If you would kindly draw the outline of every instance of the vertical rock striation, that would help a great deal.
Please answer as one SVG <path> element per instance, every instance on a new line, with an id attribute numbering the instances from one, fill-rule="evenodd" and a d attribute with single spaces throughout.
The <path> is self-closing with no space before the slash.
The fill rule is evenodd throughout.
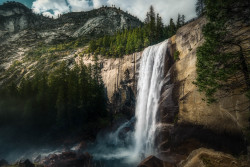
<path id="1" fill-rule="evenodd" d="M 196 50 L 204 41 L 202 33 L 202 28 L 207 22 L 205 17 L 202 17 L 182 27 L 178 30 L 176 35 L 169 40 L 170 45 L 166 55 L 165 68 L 165 77 L 159 104 L 158 119 L 158 124 L 156 140 L 158 147 L 160 157 L 168 161 L 175 162 L 187 155 L 193 150 L 202 146 L 208 147 L 213 149 L 227 152 L 237 154 L 245 150 L 245 144 L 243 134 L 244 130 L 248 125 L 248 111 L 244 109 L 249 106 L 249 102 L 244 94 L 239 94 L 239 90 L 236 89 L 231 95 L 219 99 L 217 103 L 209 105 L 203 100 L 204 94 L 199 92 L 197 87 L 193 83 L 195 80 L 197 75 L 196 68 Z M 179 59 L 175 61 L 173 56 L 176 50 L 180 52 Z M 218 92 L 218 94 L 222 94 L 222 92 Z"/>

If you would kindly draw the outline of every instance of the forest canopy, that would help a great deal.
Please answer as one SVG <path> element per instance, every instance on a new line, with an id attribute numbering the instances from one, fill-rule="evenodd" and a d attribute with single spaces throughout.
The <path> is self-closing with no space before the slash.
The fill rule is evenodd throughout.
<path id="1" fill-rule="evenodd" d="M 93 65 L 88 67 L 82 64 L 78 65 L 71 69 L 68 66 L 64 61 L 52 73 L 36 71 L 32 78 L 22 79 L 20 85 L 18 85 L 13 82 L 6 86 L 1 88 L 0 95 L 0 127 L 10 126 L 18 128 L 24 131 L 28 130 L 30 135 L 35 136 L 40 136 L 41 133 L 60 132 L 60 134 L 67 134 L 78 131 L 93 137 L 98 130 L 99 129 L 108 125 L 109 121 L 108 113 L 106 107 L 106 103 L 107 101 L 104 88 L 100 74 L 100 69 L 98 64 Z"/>
<path id="2" fill-rule="evenodd" d="M 178 28 L 185 24 L 185 16 L 178 14 L 178 18 L 176 24 L 171 17 L 168 26 L 164 26 L 162 19 L 160 15 L 155 13 L 153 6 L 151 6 L 144 22 L 144 25 L 140 27 L 132 29 L 127 29 L 123 31 L 119 32 L 112 36 L 105 36 L 101 38 L 91 40 L 89 44 L 89 49 L 88 47 L 87 53 L 98 54 L 109 57 L 120 57 L 126 54 L 129 54 L 143 50 L 146 47 L 160 42 L 167 39 L 175 34 Z"/>

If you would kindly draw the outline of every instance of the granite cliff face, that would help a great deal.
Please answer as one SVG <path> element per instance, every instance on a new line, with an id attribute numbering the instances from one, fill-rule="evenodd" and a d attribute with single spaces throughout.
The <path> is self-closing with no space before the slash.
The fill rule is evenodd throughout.
<path id="1" fill-rule="evenodd" d="M 213 130 L 221 132 L 223 131 L 235 134 L 238 133 L 238 134 L 242 132 L 242 130 L 248 126 L 248 112 L 246 109 L 249 105 L 249 101 L 245 95 L 240 93 L 238 89 L 236 89 L 229 95 L 218 99 L 218 103 L 216 103 L 209 105 L 201 99 L 204 99 L 204 94 L 198 92 L 196 86 L 192 83 L 195 79 L 197 75 L 196 70 L 196 51 L 197 47 L 201 45 L 204 40 L 202 36 L 201 30 L 202 26 L 206 22 L 205 17 L 182 28 L 177 32 L 176 37 L 172 42 L 176 44 L 176 49 L 180 51 L 180 59 L 174 66 L 175 71 L 177 75 L 175 76 L 179 86 L 178 93 L 179 91 L 179 100 L 178 102 L 179 106 L 178 123 L 187 123 L 191 122 L 197 125 L 201 125 Z M 218 92 L 218 95 L 223 95 L 223 92 Z"/>
<path id="2" fill-rule="evenodd" d="M 53 32 L 58 34 L 61 33 L 67 35 L 70 37 L 78 37 L 84 35 L 95 35 L 112 34 L 120 30 L 128 28 L 132 28 L 137 27 L 143 23 L 137 18 L 121 10 L 114 7 L 104 7 L 86 12 L 75 12 L 64 14 L 58 18 L 54 19 L 42 16 L 43 15 L 33 14 L 32 10 L 19 3 L 15 2 L 11 2 L 0 5 L 0 27 L 1 33 L 11 33 L 20 31 L 26 29 L 32 29 L 37 31 L 46 32 Z"/>
<path id="3" fill-rule="evenodd" d="M 128 28 L 133 28 L 142 25 L 142 22 L 137 18 L 119 9 L 112 7 L 104 7 L 86 12 L 74 12 L 65 14 L 56 19 L 49 18 L 32 13 L 32 11 L 20 3 L 14 2 L 11 2 L 0 5 L 0 71 L 4 71 L 8 69 L 14 60 L 21 60 L 28 51 L 37 49 L 42 46 L 48 46 L 62 44 L 73 41 L 80 40 L 84 43 L 83 46 L 87 44 L 89 40 L 103 35 L 111 35 L 120 30 Z M 71 49 L 65 49 L 69 51 Z"/>
<path id="4" fill-rule="evenodd" d="M 238 89 L 235 89 L 232 94 L 218 99 L 218 102 L 208 105 L 205 101 L 201 100 L 206 96 L 203 93 L 199 92 L 197 87 L 193 83 L 195 80 L 197 75 L 196 68 L 196 50 L 204 41 L 202 33 L 202 28 L 207 22 L 205 17 L 202 17 L 184 26 L 178 30 L 176 35 L 169 40 L 169 47 L 166 56 L 164 86 L 163 84 L 161 99 L 159 103 L 158 124 L 158 134 L 156 138 L 156 142 L 159 150 L 159 156 L 164 160 L 170 161 L 174 163 L 178 162 L 195 149 L 202 147 L 212 148 L 221 151 L 236 154 L 246 151 L 246 147 L 244 139 L 245 130 L 249 125 L 248 119 L 249 117 L 249 113 L 246 109 L 249 105 L 249 101 L 245 95 L 240 93 Z M 180 52 L 179 59 L 175 61 L 173 55 L 177 50 Z M 218 92 L 218 95 L 222 94 L 224 92 Z M 249 27 L 244 30 L 249 30 Z"/>
<path id="5" fill-rule="evenodd" d="M 110 103 L 110 110 L 115 113 L 120 112 L 130 118 L 134 115 L 135 104 L 136 98 L 136 85 L 137 81 L 139 64 L 141 57 L 141 52 L 130 55 L 126 55 L 122 58 L 105 58 L 101 56 L 98 57 L 98 63 L 100 63 L 102 67 L 101 73 L 106 90 L 108 99 Z M 85 55 L 83 58 L 79 57 L 75 58 L 75 62 L 78 63 L 83 62 L 87 67 L 90 63 L 92 65 L 95 63 L 93 54 L 92 56 Z"/>

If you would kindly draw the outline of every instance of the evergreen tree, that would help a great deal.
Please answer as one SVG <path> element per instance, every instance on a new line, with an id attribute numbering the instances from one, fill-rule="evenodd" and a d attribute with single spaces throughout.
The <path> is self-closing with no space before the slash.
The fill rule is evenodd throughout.
<path id="1" fill-rule="evenodd" d="M 97 39 L 93 40 L 90 41 L 89 46 L 88 53 L 93 53 L 96 55 L 100 54 L 104 56 L 120 57 L 124 55 L 125 54 L 129 54 L 133 53 L 137 51 L 141 51 L 144 48 L 152 44 L 160 42 L 170 36 L 165 34 L 175 34 L 176 30 L 175 26 L 174 24 L 174 28 L 171 33 L 164 28 L 164 26 L 162 22 L 162 18 L 161 18 L 158 13 L 155 17 L 155 14 L 153 6 L 151 6 L 147 15 L 144 26 L 132 29 L 126 29 L 121 32 L 117 32 L 112 36 L 105 36 L 102 38 Z"/>
<path id="2" fill-rule="evenodd" d="M 177 29 L 181 27 L 182 23 L 182 19 L 180 14 L 178 14 L 178 16 L 176 24 Z"/>
<path id="3" fill-rule="evenodd" d="M 92 53 L 97 49 L 96 41 L 95 40 L 91 40 L 89 46 L 89 52 Z"/>
<path id="4" fill-rule="evenodd" d="M 162 40 L 163 38 L 163 32 L 164 26 L 162 22 L 162 18 L 158 15 L 160 14 L 157 14 L 156 25 L 156 38 L 157 42 Z"/>
<path id="5" fill-rule="evenodd" d="M 0 125 L 6 126 L 10 126 L 22 129 L 26 132 L 29 131 L 33 138 L 45 133 L 51 134 L 59 132 L 63 135 L 68 133 L 68 131 L 80 132 L 83 133 L 96 132 L 96 127 L 99 128 L 106 125 L 102 123 L 107 119 L 106 101 L 107 101 L 102 80 L 100 73 L 100 65 L 96 64 L 89 68 L 81 63 L 70 69 L 67 64 L 63 62 L 51 73 L 36 71 L 32 77 L 33 78 L 23 79 L 17 88 L 17 84 L 13 83 L 7 85 L 0 88 L 0 106 L 1 110 L 0 115 Z"/>
<path id="6" fill-rule="evenodd" d="M 146 25 L 147 32 L 149 35 L 149 39 L 151 44 L 155 42 L 156 40 L 156 23 L 155 12 L 153 6 L 151 5 L 145 21 L 145 25 Z"/>
<path id="7" fill-rule="evenodd" d="M 176 33 L 176 26 L 172 18 L 170 19 L 169 28 L 169 35 L 172 36 Z"/>
<path id="8" fill-rule="evenodd" d="M 205 25 L 203 29 L 203 33 L 205 38 L 205 42 L 202 46 L 198 48 L 197 53 L 197 72 L 198 76 L 195 83 L 199 88 L 199 90 L 205 92 L 207 99 L 208 103 L 214 102 L 216 99 L 215 93 L 219 90 L 222 90 L 225 94 L 230 95 L 232 91 L 236 88 L 241 88 L 243 93 L 246 93 L 250 99 L 250 94 L 249 87 L 250 89 L 249 70 L 249 51 L 244 45 L 246 39 L 239 36 L 244 36 L 247 32 L 241 31 L 243 32 L 238 33 L 239 27 L 233 24 L 229 24 L 227 23 L 235 22 L 242 19 L 243 21 L 246 17 L 247 12 L 249 16 L 249 3 L 243 0 L 237 1 L 230 0 L 226 1 L 219 0 L 206 0 L 206 14 L 209 22 Z"/>
<path id="9" fill-rule="evenodd" d="M 199 16 L 203 15 L 205 7 L 205 0 L 197 0 L 196 5 L 196 12 L 197 16 Z"/>
<path id="10" fill-rule="evenodd" d="M 181 25 L 183 26 L 185 23 L 185 15 L 182 15 L 181 18 Z"/>

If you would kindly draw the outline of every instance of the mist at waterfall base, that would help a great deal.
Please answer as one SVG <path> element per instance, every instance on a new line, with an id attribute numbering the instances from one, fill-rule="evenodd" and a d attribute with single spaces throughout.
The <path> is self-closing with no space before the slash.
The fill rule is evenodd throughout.
<path id="1" fill-rule="evenodd" d="M 155 134 L 157 126 L 156 117 L 157 116 L 158 104 L 160 98 L 160 94 L 164 72 L 164 62 L 167 49 L 167 45 L 168 41 L 166 41 L 150 47 L 146 48 L 143 52 L 142 57 L 140 61 L 139 74 L 137 86 L 137 90 L 136 109 L 135 117 L 128 121 L 124 123 L 119 127 L 115 131 L 105 135 L 99 135 L 95 143 L 89 148 L 89 152 L 93 155 L 94 159 L 101 164 L 108 167 L 118 167 L 137 166 L 139 162 L 150 155 L 157 154 L 154 145 Z"/>
<path id="2" fill-rule="evenodd" d="M 50 154 L 54 154 L 61 153 L 65 147 L 56 145 L 49 144 L 48 140 L 47 140 L 46 136 L 38 140 L 37 138 L 32 138 L 32 136 L 24 137 L 23 139 L 23 131 L 10 127 L 1 127 L 0 130 L 0 160 L 3 159 L 12 164 L 20 160 L 24 160 L 28 159 L 32 161 L 39 156 L 43 158 L 49 155 Z"/>

